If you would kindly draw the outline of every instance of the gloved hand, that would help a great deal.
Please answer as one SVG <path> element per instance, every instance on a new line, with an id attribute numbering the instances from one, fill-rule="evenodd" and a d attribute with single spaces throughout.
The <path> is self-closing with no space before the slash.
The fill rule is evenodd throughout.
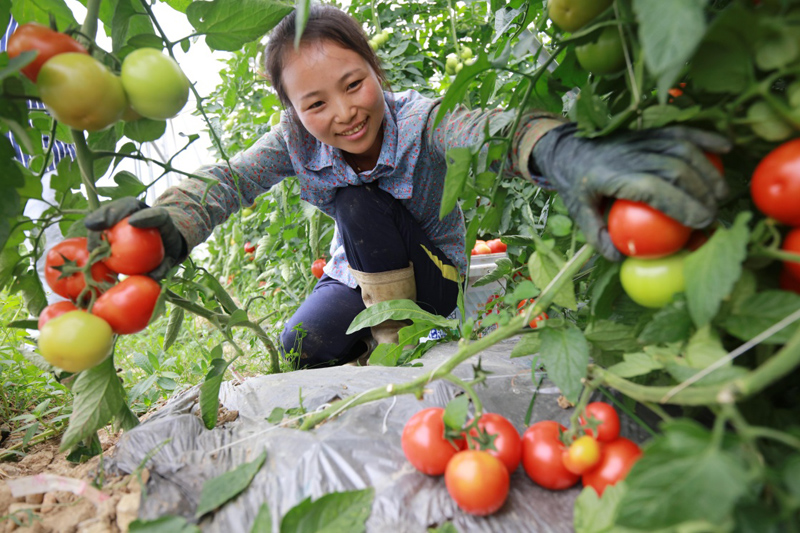
<path id="1" fill-rule="evenodd" d="M 595 139 L 576 137 L 577 126 L 570 122 L 546 133 L 536 144 L 528 163 L 530 171 L 547 179 L 560 194 L 570 214 L 584 233 L 588 242 L 609 260 L 619 260 L 623 257 L 611 242 L 601 210 L 601 203 L 605 197 L 645 202 L 687 226 L 698 228 L 705 227 L 715 219 L 718 201 L 724 198 L 728 190 L 725 180 L 702 152 L 722 153 L 730 149 L 729 141 L 717 134 L 680 126 L 623 133 Z"/>
<path id="2" fill-rule="evenodd" d="M 146 275 L 156 280 L 161 280 L 172 267 L 182 262 L 188 254 L 188 247 L 183 237 L 177 229 L 165 208 L 157 207 L 150 208 L 143 202 L 131 197 L 125 197 L 108 203 L 91 213 L 85 218 L 84 223 L 88 230 L 88 247 L 90 251 L 101 243 L 102 230 L 109 229 L 124 218 L 130 216 L 128 223 L 132 226 L 140 228 L 157 228 L 160 232 L 165 252 L 165 256 L 161 264 Z"/>

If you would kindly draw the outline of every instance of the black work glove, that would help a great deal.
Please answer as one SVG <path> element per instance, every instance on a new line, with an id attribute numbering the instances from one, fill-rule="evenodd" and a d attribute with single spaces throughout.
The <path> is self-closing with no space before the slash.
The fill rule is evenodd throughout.
<path id="1" fill-rule="evenodd" d="M 620 260 L 622 255 L 611 242 L 601 208 L 604 197 L 644 202 L 687 226 L 698 228 L 705 227 L 715 219 L 718 201 L 724 198 L 728 190 L 725 180 L 702 152 L 725 153 L 730 149 L 729 141 L 717 134 L 680 126 L 623 133 L 601 138 L 591 139 L 576 136 L 577 126 L 572 122 L 549 131 L 536 143 L 528 163 L 530 171 L 547 179 L 561 196 L 570 214 L 584 233 L 588 242 L 610 260 Z"/>
<path id="2" fill-rule="evenodd" d="M 156 280 L 161 280 L 172 267 L 183 262 L 188 254 L 188 247 L 183 237 L 177 229 L 170 217 L 166 208 L 160 207 L 150 208 L 143 202 L 132 197 L 125 197 L 108 203 L 91 213 L 85 218 L 84 223 L 88 230 L 88 249 L 91 250 L 100 244 L 103 230 L 109 229 L 126 217 L 130 216 L 128 223 L 132 226 L 140 228 L 157 228 L 160 232 L 165 252 L 165 256 L 161 264 L 146 275 Z"/>

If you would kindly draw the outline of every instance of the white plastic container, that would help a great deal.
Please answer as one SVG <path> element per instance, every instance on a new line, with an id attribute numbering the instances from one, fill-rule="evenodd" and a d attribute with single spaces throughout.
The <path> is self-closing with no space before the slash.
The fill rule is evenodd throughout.
<path id="1" fill-rule="evenodd" d="M 474 283 L 497 268 L 496 263 L 499 259 L 508 258 L 507 253 L 503 252 L 502 253 L 475 255 L 471 256 L 471 260 L 467 288 L 464 297 L 464 304 L 465 318 L 472 318 L 477 319 L 484 314 L 485 307 L 491 296 L 496 295 L 502 295 L 505 288 L 505 279 L 495 281 L 479 287 L 474 287 Z"/>

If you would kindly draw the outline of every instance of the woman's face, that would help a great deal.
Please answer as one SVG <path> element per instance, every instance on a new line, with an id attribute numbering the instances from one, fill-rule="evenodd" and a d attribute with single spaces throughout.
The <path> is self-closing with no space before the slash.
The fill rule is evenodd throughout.
<path id="1" fill-rule="evenodd" d="M 282 75 L 287 94 L 301 123 L 319 141 L 358 156 L 374 165 L 380 154 L 384 113 L 384 97 L 380 82 L 368 63 L 357 53 L 332 42 L 324 41 L 300 45 L 299 49 L 292 49 L 287 52 Z"/>

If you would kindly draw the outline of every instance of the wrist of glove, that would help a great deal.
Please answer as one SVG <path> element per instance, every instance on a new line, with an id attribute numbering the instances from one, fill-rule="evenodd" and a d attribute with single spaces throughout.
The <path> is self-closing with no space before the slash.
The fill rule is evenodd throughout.
<path id="1" fill-rule="evenodd" d="M 129 216 L 128 222 L 131 226 L 142 228 L 155 228 L 159 230 L 165 251 L 165 256 L 160 265 L 147 275 L 156 280 L 162 279 L 172 267 L 183 262 L 188 255 L 188 246 L 170 217 L 167 209 L 163 207 L 149 207 L 143 202 L 131 197 L 127 197 L 117 200 L 113 200 L 91 213 L 85 218 L 84 223 L 88 230 L 88 247 L 90 251 L 99 245 L 102 239 L 102 232 L 112 227 L 125 218 Z"/>
<path id="2" fill-rule="evenodd" d="M 612 243 L 607 231 L 602 210 L 603 199 L 622 198 L 646 203 L 687 226 L 698 228 L 707 226 L 715 219 L 718 202 L 724 198 L 728 189 L 725 181 L 703 152 L 722 153 L 730 149 L 729 141 L 717 134 L 680 126 L 652 130 L 634 131 L 593 139 L 579 137 L 576 124 L 569 123 L 547 132 L 537 143 L 528 162 L 531 173 L 544 176 L 561 196 L 570 214 L 584 233 L 588 242 L 610 260 L 620 260 L 622 256 Z"/>

